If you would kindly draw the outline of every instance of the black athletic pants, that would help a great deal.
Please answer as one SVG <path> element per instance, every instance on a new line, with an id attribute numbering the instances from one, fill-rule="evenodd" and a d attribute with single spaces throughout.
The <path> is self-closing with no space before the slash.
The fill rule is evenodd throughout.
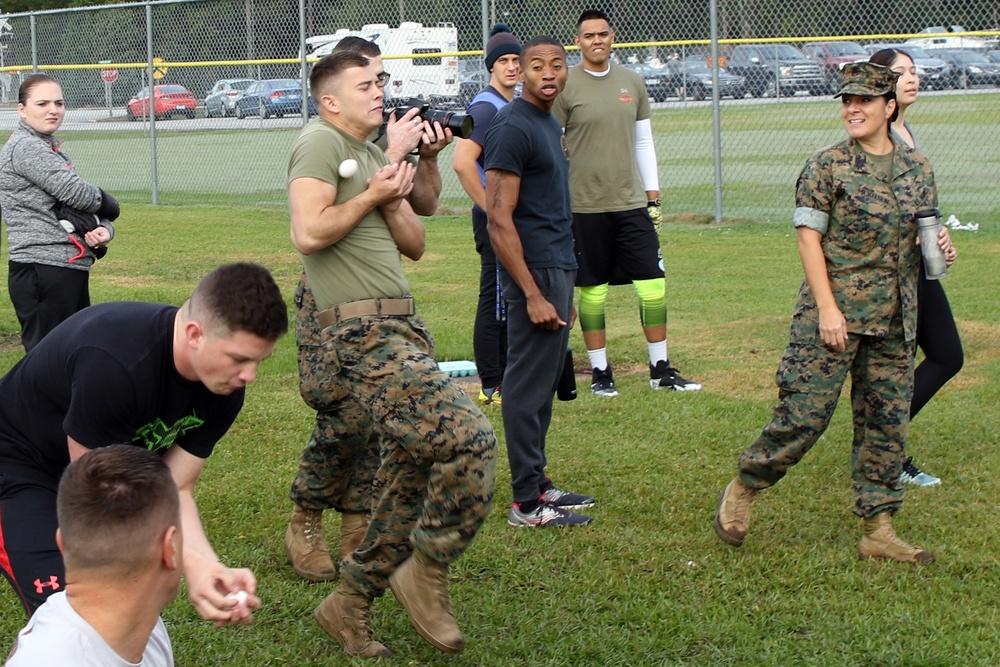
<path id="1" fill-rule="evenodd" d="M 50 594 L 63 590 L 65 583 L 65 567 L 55 539 L 57 524 L 56 503 L 57 489 L 56 482 L 45 482 L 14 473 L 0 473 L 0 571 L 11 585 L 30 617 Z"/>
<path id="2" fill-rule="evenodd" d="M 474 326 L 473 341 L 475 362 L 483 387 L 490 388 L 501 384 L 507 361 L 507 319 L 500 319 L 498 315 L 501 305 L 501 297 L 497 279 L 497 260 L 488 235 L 486 213 L 475 206 L 471 211 L 476 248 L 481 260 L 481 268 L 478 304 Z"/>
<path id="3" fill-rule="evenodd" d="M 9 263 L 8 288 L 14 309 L 21 326 L 21 340 L 26 352 L 30 352 L 48 333 L 69 316 L 90 305 L 89 292 L 89 271 L 39 264 Z"/>

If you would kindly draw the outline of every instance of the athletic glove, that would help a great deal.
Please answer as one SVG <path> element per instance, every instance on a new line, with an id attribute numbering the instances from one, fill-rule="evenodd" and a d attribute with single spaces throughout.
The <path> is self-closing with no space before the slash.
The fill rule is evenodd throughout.
<path id="1" fill-rule="evenodd" d="M 658 233 L 662 227 L 663 218 L 660 201 L 659 199 L 647 201 L 647 211 L 653 223 L 654 228 Z"/>

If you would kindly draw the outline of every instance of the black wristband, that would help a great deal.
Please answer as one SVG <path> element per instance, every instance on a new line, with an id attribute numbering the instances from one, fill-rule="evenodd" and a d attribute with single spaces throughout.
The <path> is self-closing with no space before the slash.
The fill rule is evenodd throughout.
<path id="1" fill-rule="evenodd" d="M 660 199 L 656 197 L 656 199 L 647 201 L 647 208 L 650 207 L 657 206 L 657 207 L 661 205 Z"/>

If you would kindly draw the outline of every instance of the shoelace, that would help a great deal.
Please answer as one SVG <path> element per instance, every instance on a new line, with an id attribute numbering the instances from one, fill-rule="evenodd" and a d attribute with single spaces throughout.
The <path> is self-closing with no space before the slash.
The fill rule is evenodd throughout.
<path id="1" fill-rule="evenodd" d="M 305 519 L 303 531 L 307 539 L 311 539 L 321 533 L 321 515 L 316 517 L 310 516 Z"/>

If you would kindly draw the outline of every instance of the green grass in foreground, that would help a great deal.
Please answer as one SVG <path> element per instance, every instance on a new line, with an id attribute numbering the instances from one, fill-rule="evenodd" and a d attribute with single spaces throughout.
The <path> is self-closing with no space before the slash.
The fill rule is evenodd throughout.
<path id="1" fill-rule="evenodd" d="M 447 657 L 422 642 L 391 595 L 376 602 L 372 620 L 378 637 L 396 652 L 398 664 L 597 666 L 614 665 L 991 665 L 1000 662 L 997 638 L 1000 545 L 994 513 L 1000 489 L 1000 460 L 997 455 L 1000 354 L 1000 318 L 995 293 L 1000 220 L 994 217 L 977 233 L 955 233 L 961 256 L 946 285 L 966 349 L 966 368 L 922 413 L 911 429 L 911 454 L 945 482 L 937 489 L 910 489 L 896 524 L 901 536 L 931 550 L 939 560 L 925 568 L 856 560 L 860 523 L 850 512 L 850 416 L 846 400 L 817 448 L 781 484 L 762 494 L 747 543 L 739 550 L 721 544 L 711 527 L 718 492 L 734 473 L 737 455 L 763 427 L 775 397 L 773 378 L 802 272 L 789 225 L 667 225 L 662 235 L 667 266 L 671 358 L 685 375 L 703 382 L 705 390 L 695 394 L 653 393 L 646 388 L 645 357 L 632 289 L 615 288 L 609 302 L 609 347 L 622 395 L 614 401 L 592 397 L 582 375 L 579 400 L 557 404 L 547 446 L 551 474 L 563 486 L 597 495 L 593 526 L 564 532 L 508 529 L 509 471 L 502 453 L 494 509 L 480 535 L 450 574 L 456 614 L 470 644 L 462 656 Z M 354 665 L 313 621 L 312 610 L 333 588 L 298 580 L 284 558 L 282 539 L 290 509 L 287 492 L 310 427 L 310 413 L 298 396 L 293 337 L 285 336 L 248 393 L 246 409 L 209 462 L 196 493 L 207 532 L 224 562 L 254 569 L 264 605 L 253 627 L 217 629 L 197 618 L 183 594 L 164 613 L 181 666 Z M 289 299 L 300 268 L 289 245 L 286 215 L 272 210 L 129 206 L 110 254 L 92 271 L 93 300 L 136 299 L 179 303 L 204 273 L 221 262 L 252 259 L 271 267 Z M 428 219 L 428 256 L 406 266 L 422 314 L 437 337 L 441 359 L 469 359 L 478 266 L 466 217 Z M 10 589 L 0 588 L 0 644 L 9 645 L 25 619 Z M 0 371 L 20 358 L 13 313 L 0 308 Z M 586 353 L 576 331 L 571 340 L 581 369 Z M 504 442 L 498 410 L 489 415 Z M 336 518 L 330 516 L 328 534 L 336 535 Z"/>

